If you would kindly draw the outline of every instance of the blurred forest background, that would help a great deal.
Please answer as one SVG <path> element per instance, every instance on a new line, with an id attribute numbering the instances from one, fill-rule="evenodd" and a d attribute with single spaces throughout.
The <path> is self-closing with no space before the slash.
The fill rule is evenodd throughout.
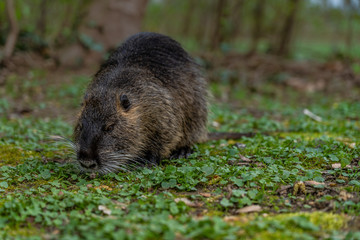
<path id="1" fill-rule="evenodd" d="M 127 37 L 139 31 L 151 31 L 166 34 L 179 41 L 205 68 L 210 83 L 221 83 L 221 87 L 214 87 L 215 96 L 227 100 L 236 94 L 236 89 L 245 88 L 252 92 L 266 93 L 264 83 L 274 83 L 276 88 L 289 87 L 302 92 L 320 92 L 345 95 L 357 99 L 358 93 L 349 94 L 349 89 L 360 89 L 360 0 L 161 0 L 76 0 L 5 0 L 0 2 L 0 85 L 4 86 L 8 80 L 13 81 L 13 73 L 26 75 L 30 82 L 33 78 L 28 75 L 29 69 L 38 69 L 37 74 L 45 74 L 44 70 L 51 70 L 52 77 L 46 81 L 65 81 L 70 71 L 75 71 L 91 76 L 110 51 L 118 46 Z"/>

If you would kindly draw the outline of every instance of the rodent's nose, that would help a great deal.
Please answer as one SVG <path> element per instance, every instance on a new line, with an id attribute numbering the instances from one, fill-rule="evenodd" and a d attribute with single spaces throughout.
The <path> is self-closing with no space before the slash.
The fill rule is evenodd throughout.
<path id="1" fill-rule="evenodd" d="M 78 159 L 81 160 L 95 159 L 97 156 L 96 152 L 94 150 L 90 149 L 85 149 L 83 148 L 79 150 L 78 155 Z"/>
<path id="2" fill-rule="evenodd" d="M 80 149 L 78 153 L 78 159 L 81 166 L 88 169 L 94 169 L 98 166 L 97 161 L 96 162 L 97 157 L 96 153 L 90 149 Z"/>
<path id="3" fill-rule="evenodd" d="M 85 168 L 92 169 L 96 168 L 97 166 L 97 165 L 96 161 L 90 160 L 91 161 L 86 161 L 82 160 L 81 162 L 80 160 L 80 165 Z"/>

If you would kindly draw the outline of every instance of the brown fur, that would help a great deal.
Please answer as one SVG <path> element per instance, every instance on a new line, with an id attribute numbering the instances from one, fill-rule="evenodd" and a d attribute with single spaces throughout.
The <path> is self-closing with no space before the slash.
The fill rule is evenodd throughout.
<path id="1" fill-rule="evenodd" d="M 163 35 L 152 33 L 140 33 L 130 38 L 119 48 L 114 52 L 97 73 L 87 89 L 80 114 L 74 132 L 74 138 L 77 148 L 78 161 L 84 170 L 104 173 L 121 170 L 128 170 L 133 167 L 159 163 L 161 159 L 173 157 L 185 157 L 189 154 L 193 144 L 206 140 L 207 136 L 206 126 L 207 116 L 207 99 L 206 82 L 201 74 L 198 66 L 177 42 Z"/>

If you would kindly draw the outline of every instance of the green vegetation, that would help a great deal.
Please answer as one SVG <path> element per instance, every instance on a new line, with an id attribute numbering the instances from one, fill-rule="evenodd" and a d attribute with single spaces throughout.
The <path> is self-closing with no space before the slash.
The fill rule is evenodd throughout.
<path id="1" fill-rule="evenodd" d="M 292 98 L 286 100 L 274 86 L 263 85 L 265 90 L 274 89 L 274 95 L 252 93 L 243 86 L 231 94 L 234 99 L 232 108 L 212 100 L 209 131 L 224 131 L 257 132 L 256 137 L 230 141 L 220 140 L 197 145 L 194 152 L 189 159 L 166 160 L 158 167 L 141 169 L 137 171 L 93 177 L 88 174 L 82 174 L 71 164 L 72 152 L 60 144 L 48 141 L 48 135 L 59 135 L 71 137 L 72 126 L 65 120 L 32 116 L 11 116 L 11 110 L 14 106 L 13 100 L 31 94 L 37 87 L 42 93 L 41 84 L 29 85 L 27 81 L 20 83 L 15 80 L 20 77 L 14 75 L 7 83 L 7 97 L 0 101 L 0 110 L 3 114 L 0 120 L 0 239 L 210 239 L 360 239 L 360 203 L 360 123 L 359 119 L 360 102 L 345 98 L 337 98 L 311 94 L 300 95 L 289 88 L 285 89 Z M 48 87 L 49 91 L 40 98 L 43 103 L 57 100 L 58 104 L 67 107 L 68 111 L 74 111 L 75 99 L 80 99 L 87 78 L 77 76 L 72 85 L 65 82 Z M 319 116 L 323 120 L 319 122 L 303 114 L 304 107 Z M 220 96 L 221 86 L 213 84 L 211 88 L 216 100 Z M 47 75 L 35 71 L 36 79 L 46 79 Z M 35 111 L 40 105 L 34 104 Z"/>

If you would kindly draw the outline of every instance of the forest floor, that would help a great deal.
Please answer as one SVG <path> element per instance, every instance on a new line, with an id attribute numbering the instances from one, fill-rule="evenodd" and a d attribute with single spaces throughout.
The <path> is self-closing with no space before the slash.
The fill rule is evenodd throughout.
<path id="1" fill-rule="evenodd" d="M 234 54 L 219 58 L 204 56 L 198 59 L 205 67 L 212 95 L 208 131 L 254 132 L 254 137 L 228 141 L 220 140 L 196 145 L 190 159 L 164 160 L 160 166 L 95 177 L 91 174 L 80 174 L 71 162 L 73 154 L 66 146 L 49 141 L 49 135 L 59 135 L 71 138 L 73 124 L 85 88 L 96 69 L 67 70 L 55 68 L 52 64 L 35 62 L 30 67 L 23 64 L 9 72 L 0 87 L 0 208 L 0 239 L 7 239 L 360 239 L 360 63 L 347 63 L 343 61 L 313 62 L 297 62 L 266 56 L 243 56 Z"/>

